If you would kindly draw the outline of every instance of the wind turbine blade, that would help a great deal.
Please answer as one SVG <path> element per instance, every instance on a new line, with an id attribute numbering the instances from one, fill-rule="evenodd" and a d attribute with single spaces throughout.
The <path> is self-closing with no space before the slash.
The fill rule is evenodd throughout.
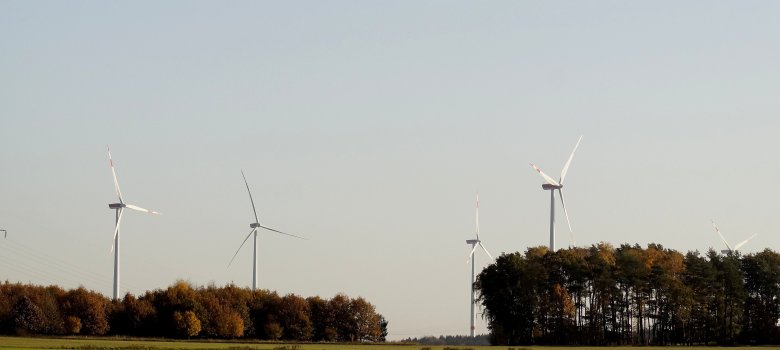
<path id="1" fill-rule="evenodd" d="M 109 146 L 108 149 L 109 164 L 112 172 L 114 184 L 115 186 L 115 190 L 119 198 L 120 203 L 123 203 L 123 200 L 117 177 L 113 163 Z"/>
<path id="2" fill-rule="evenodd" d="M 253 208 L 253 212 L 255 217 L 255 222 L 258 223 L 259 223 L 259 221 L 256 209 L 253 200 L 250 189 L 249 188 L 248 183 L 243 172 L 243 170 L 241 170 L 242 176 L 245 182 L 246 187 L 248 191 L 251 203 Z"/>
<path id="3" fill-rule="evenodd" d="M 134 205 L 128 204 L 125 206 L 130 209 L 142 212 L 145 212 L 150 214 L 161 215 L 160 213 L 155 211 L 139 207 Z"/>
<path id="4" fill-rule="evenodd" d="M 287 233 L 271 228 L 265 226 L 259 225 L 259 227 L 275 232 L 289 236 L 305 240 L 309 240 L 306 238 L 295 235 Z"/>
<path id="5" fill-rule="evenodd" d="M 476 237 L 478 241 L 479 239 L 479 196 L 477 193 L 476 204 Z"/>
<path id="6" fill-rule="evenodd" d="M 570 221 L 565 204 L 563 194 L 562 196 L 562 191 L 559 187 L 558 192 L 561 199 L 561 203 L 564 210 L 565 215 L 570 232 L 571 234 L 573 231 L 571 227 Z"/>
<path id="7" fill-rule="evenodd" d="M 573 150 L 563 168 L 561 172 L 560 183 L 563 184 L 565 177 L 572 160 L 575 153 L 582 139 L 582 136 L 580 136 Z"/>
<path id="8" fill-rule="evenodd" d="M 719 228 L 716 223 L 712 219 L 712 225 L 716 231 L 722 241 L 726 246 L 729 251 L 733 251 L 735 249 L 732 249 L 732 248 L 726 240 L 719 229 Z"/>
<path id="9" fill-rule="evenodd" d="M 540 169 L 535 165 L 531 163 L 531 167 L 541 175 L 549 185 L 560 186 L 558 182 L 557 182 L 552 178 L 546 174 Z"/>
<path id="10" fill-rule="evenodd" d="M 736 250 L 738 249 L 749 241 L 757 236 L 757 234 L 754 234 L 745 240 L 739 243 L 734 246 L 734 250 Z"/>
<path id="11" fill-rule="evenodd" d="M 477 247 L 478 246 L 474 245 L 473 248 L 469 254 L 467 259 L 466 264 L 470 263 L 474 256 L 474 253 Z"/>
<path id="12" fill-rule="evenodd" d="M 112 240 L 112 245 L 110 251 L 112 253 L 115 247 L 116 238 L 118 234 L 120 225 L 124 210 L 121 207 L 119 210 L 119 215 L 116 223 L 115 230 Z"/>
<path id="13" fill-rule="evenodd" d="M 228 265 L 228 267 L 231 265 L 238 253 L 243 246 L 251 235 L 256 231 L 256 228 L 253 228 L 246 237 L 235 253 Z"/>
<path id="14" fill-rule="evenodd" d="M 485 252 L 490 258 L 491 260 L 495 260 L 494 259 L 492 256 L 485 247 L 482 243 L 481 241 L 479 244 L 479 245 Z"/>

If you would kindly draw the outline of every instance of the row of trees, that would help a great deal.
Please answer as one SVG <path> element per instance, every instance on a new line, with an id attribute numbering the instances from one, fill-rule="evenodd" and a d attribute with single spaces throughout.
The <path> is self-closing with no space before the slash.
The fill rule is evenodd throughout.
<path id="1" fill-rule="evenodd" d="M 164 337 L 249 338 L 271 340 L 362 342 L 385 341 L 388 321 L 376 311 L 374 306 L 362 298 L 351 298 L 340 293 L 328 300 L 317 297 L 304 298 L 293 294 L 280 296 L 275 292 L 264 290 L 255 291 L 230 285 L 223 287 L 208 286 L 194 288 L 186 282 L 180 281 L 164 290 L 149 291 L 139 297 L 128 294 L 121 300 L 113 301 L 98 293 L 81 288 L 66 291 L 56 286 L 46 287 L 8 283 L 0 284 L 0 334 L 32 334 L 55 335 L 71 334 Z"/>
<path id="2" fill-rule="evenodd" d="M 399 343 L 415 344 L 422 345 L 436 345 L 473 346 L 482 346 L 489 345 L 489 336 L 485 334 L 483 335 L 476 335 L 472 337 L 468 335 L 441 335 L 437 337 L 434 336 L 412 337 L 400 340 Z"/>
<path id="3" fill-rule="evenodd" d="M 566 345 L 697 345 L 780 344 L 780 254 L 768 249 L 758 253 L 744 256 L 719 254 L 711 250 L 703 257 L 698 252 L 680 253 L 652 243 L 643 249 L 639 246 L 622 245 L 616 249 L 605 242 L 588 248 L 572 248 L 551 252 L 545 247 L 530 248 L 524 253 L 504 254 L 480 273 L 475 282 L 491 333 L 491 343 L 512 345 L 535 344 Z"/>

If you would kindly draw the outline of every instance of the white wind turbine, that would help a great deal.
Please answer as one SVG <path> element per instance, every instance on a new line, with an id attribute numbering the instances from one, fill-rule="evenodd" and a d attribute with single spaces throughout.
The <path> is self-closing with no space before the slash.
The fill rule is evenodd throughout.
<path id="1" fill-rule="evenodd" d="M 472 239 L 466 240 L 466 243 L 471 245 L 472 247 L 467 263 L 471 262 L 471 283 L 470 326 L 470 336 L 474 338 L 475 326 L 475 291 L 474 287 L 475 279 L 475 261 L 474 257 L 477 245 L 482 248 L 492 261 L 493 259 L 492 255 L 487 250 L 482 243 L 479 236 L 479 198 L 477 194 L 476 205 L 476 239 Z"/>
<path id="2" fill-rule="evenodd" d="M 0 229 L 0 231 L 3 231 L 4 233 L 4 238 L 7 238 L 7 231 L 4 229 Z"/>
<path id="3" fill-rule="evenodd" d="M 550 214 L 550 243 L 549 247 L 550 251 L 555 251 L 555 204 L 554 206 L 555 198 L 554 194 L 556 189 L 557 190 L 561 199 L 561 203 L 566 217 L 570 233 L 573 233 L 566 208 L 562 190 L 565 177 L 574 155 L 582 139 L 582 136 L 580 136 L 570 156 L 562 169 L 559 181 L 556 181 L 551 177 L 546 174 L 534 164 L 530 164 L 532 168 L 540 174 L 547 183 L 542 185 L 543 190 L 550 190 L 551 195 Z"/>
<path id="4" fill-rule="evenodd" d="M 119 236 L 121 219 L 125 208 L 157 215 L 161 214 L 158 212 L 146 209 L 130 204 L 124 202 L 118 182 L 109 147 L 108 152 L 109 162 L 113 177 L 116 194 L 118 195 L 119 203 L 112 203 L 108 205 L 110 208 L 115 210 L 115 230 L 111 249 L 114 253 L 114 270 L 113 299 L 118 301 L 119 283 Z"/>
<path id="5" fill-rule="evenodd" d="M 253 268 L 252 289 L 254 292 L 257 288 L 257 240 L 258 228 L 261 228 L 278 233 L 297 238 L 307 240 L 305 238 L 287 233 L 271 228 L 264 226 L 260 224 L 249 186 L 244 174 L 241 170 L 250 199 L 252 206 L 255 219 L 255 222 L 250 224 L 251 230 L 237 250 L 228 265 L 228 267 L 230 266 L 240 250 L 246 242 L 250 236 L 254 235 L 254 240 L 253 244 L 254 248 L 253 253 Z"/>
<path id="6" fill-rule="evenodd" d="M 732 247 L 726 240 L 720 231 L 716 223 L 712 219 L 712 224 L 715 230 L 718 234 L 723 243 L 726 245 L 727 249 L 721 251 L 722 254 L 731 254 L 738 253 L 738 249 L 752 239 L 758 235 L 754 234 L 748 238 Z"/>

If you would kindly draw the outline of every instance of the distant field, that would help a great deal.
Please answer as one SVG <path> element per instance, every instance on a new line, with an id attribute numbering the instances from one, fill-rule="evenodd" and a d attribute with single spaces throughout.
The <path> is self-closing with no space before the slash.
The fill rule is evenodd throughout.
<path id="1" fill-rule="evenodd" d="M 76 338 L 36 338 L 14 337 L 0 337 L 0 349 L 83 349 L 87 350 L 100 349 L 156 350 L 179 349 L 223 349 L 244 350 L 257 349 L 280 350 L 335 350 L 339 349 L 352 350 L 441 350 L 448 349 L 452 350 L 509 349 L 540 349 L 544 350 L 571 349 L 560 347 L 526 347 L 452 346 L 395 345 L 391 344 L 374 345 L 370 344 L 361 345 L 347 344 L 311 344 L 232 342 L 204 341 L 166 341 L 104 338 L 98 339 Z M 722 347 L 643 347 L 635 349 L 651 350 L 693 349 L 697 350 L 722 349 Z M 577 350 L 604 349 L 593 347 L 576 347 Z M 608 347 L 607 349 L 616 350 L 628 347 Z M 771 347 L 763 347 L 760 349 L 771 349 Z"/>

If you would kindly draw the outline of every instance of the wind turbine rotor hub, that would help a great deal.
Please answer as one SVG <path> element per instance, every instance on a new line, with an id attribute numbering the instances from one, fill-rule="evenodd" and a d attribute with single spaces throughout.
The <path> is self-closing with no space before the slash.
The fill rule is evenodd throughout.
<path id="1" fill-rule="evenodd" d="M 542 188 L 545 190 L 553 190 L 560 189 L 564 186 L 560 185 L 557 185 L 547 184 L 542 184 Z"/>
<path id="2" fill-rule="evenodd" d="M 118 209 L 126 207 L 126 205 L 122 203 L 110 203 L 112 204 L 108 204 L 109 208 L 114 209 Z"/>
<path id="3" fill-rule="evenodd" d="M 250 228 L 257 228 L 262 226 L 258 223 L 251 223 L 250 226 Z"/>

